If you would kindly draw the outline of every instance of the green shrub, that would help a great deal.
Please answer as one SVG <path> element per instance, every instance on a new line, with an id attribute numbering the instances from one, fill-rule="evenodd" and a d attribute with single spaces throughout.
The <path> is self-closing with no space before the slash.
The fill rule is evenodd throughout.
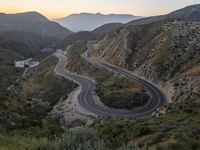
<path id="1" fill-rule="evenodd" d="M 186 150 L 194 149 L 195 150 L 200 149 L 200 108 L 200 104 L 198 103 L 186 102 L 188 103 L 174 103 L 169 105 L 166 109 L 166 113 L 161 115 L 158 117 L 153 116 L 153 117 L 144 118 L 140 119 L 128 118 L 111 118 L 111 117 L 100 119 L 95 120 L 91 127 L 96 129 L 98 135 L 104 140 L 105 144 L 108 148 L 116 149 L 124 144 L 131 143 L 131 147 L 137 145 L 142 149 L 163 150 L 177 150 L 181 149 Z"/>
<path id="2" fill-rule="evenodd" d="M 49 141 L 45 138 L 37 138 L 39 139 L 33 138 L 22 136 L 16 135 L 12 136 L 8 135 L 4 135 L 0 134 L 0 149 L 3 150 L 35 150 L 46 145 L 48 145 Z"/>
<path id="3" fill-rule="evenodd" d="M 77 129 L 69 131 L 69 130 L 67 131 L 59 138 L 52 144 L 48 145 L 43 145 L 45 146 L 40 147 L 40 149 L 45 150 L 105 150 L 105 148 L 102 140 L 98 138 L 94 130 L 90 129 L 80 128 L 81 129 Z"/>

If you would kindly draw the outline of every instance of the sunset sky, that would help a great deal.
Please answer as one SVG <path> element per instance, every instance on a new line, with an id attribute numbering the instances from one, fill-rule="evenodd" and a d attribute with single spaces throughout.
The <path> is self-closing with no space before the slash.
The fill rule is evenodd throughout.
<path id="1" fill-rule="evenodd" d="M 111 13 L 130 14 L 142 16 L 149 16 L 156 15 L 165 14 L 182 7 L 193 4 L 197 4 L 200 3 L 200 1 L 198 0 L 0 0 L 0 12 L 7 13 L 14 13 L 30 11 L 36 11 L 41 13 L 50 19 L 58 18 L 61 17 L 66 16 L 73 13 L 78 13 L 82 12 L 95 13 L 99 12 L 102 13 L 107 14 Z"/>

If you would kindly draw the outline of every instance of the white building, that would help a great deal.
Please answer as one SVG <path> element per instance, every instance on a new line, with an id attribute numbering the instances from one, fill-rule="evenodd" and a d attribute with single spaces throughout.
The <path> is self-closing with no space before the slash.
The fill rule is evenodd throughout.
<path id="1" fill-rule="evenodd" d="M 24 68 L 24 61 L 15 61 L 15 67 Z"/>
<path id="2" fill-rule="evenodd" d="M 30 59 L 18 61 L 15 61 L 15 67 L 22 68 L 26 67 L 24 66 L 30 67 L 31 67 L 31 68 L 36 66 L 39 65 L 39 62 L 32 62 L 32 58 L 30 58 Z"/>

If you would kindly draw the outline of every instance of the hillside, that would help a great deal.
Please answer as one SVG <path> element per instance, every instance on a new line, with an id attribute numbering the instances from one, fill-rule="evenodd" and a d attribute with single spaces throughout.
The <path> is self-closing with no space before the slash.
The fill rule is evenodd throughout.
<path id="1" fill-rule="evenodd" d="M 31 57 L 35 55 L 36 53 L 36 52 L 29 49 L 26 45 L 21 43 L 8 40 L 7 40 L 0 38 L 0 71 L 1 69 L 0 76 L 0 89 L 7 89 L 9 85 L 13 83 L 16 80 L 17 76 L 21 74 L 23 70 L 22 69 L 18 69 L 14 67 L 14 61 L 17 60 L 22 59 L 25 57 Z"/>
<path id="2" fill-rule="evenodd" d="M 5 39 L 0 37 L 0 108 L 0 141 L 1 139 L 0 149 L 12 150 L 15 149 L 42 149 L 52 143 L 55 139 L 55 137 L 60 137 L 63 131 L 59 123 L 56 119 L 50 118 L 48 117 L 48 113 L 59 100 L 67 98 L 69 93 L 74 90 L 77 85 L 60 76 L 56 75 L 53 70 L 58 61 L 56 57 L 53 56 L 43 57 L 49 53 L 42 54 L 39 52 L 40 48 L 50 45 L 48 40 L 52 37 L 44 37 L 26 32 L 17 31 L 3 32 Z M 15 68 L 14 61 L 31 57 L 36 57 L 40 59 L 40 64 L 35 68 L 30 69 L 24 74 L 24 68 Z M 7 90 L 10 85 L 14 85 L 11 90 Z M 14 40 L 7 40 L 12 39 Z"/>
<path id="3" fill-rule="evenodd" d="M 11 14 L 7 14 L 1 13 L 0 16 L 0 32 L 7 31 L 19 31 L 30 32 L 36 34 L 38 34 L 44 36 L 54 36 L 59 38 L 63 38 L 73 33 L 69 30 L 59 25 L 58 23 L 50 21 L 47 18 L 36 12 L 24 12 L 26 13 Z"/>
<path id="4" fill-rule="evenodd" d="M 200 35 L 200 23 L 193 23 L 183 22 L 175 20 L 165 20 L 141 26 L 132 26 L 121 28 L 111 33 L 107 34 L 103 37 L 97 40 L 97 42 L 94 46 L 92 52 L 93 57 L 106 61 L 119 67 L 125 68 L 131 70 L 140 75 L 145 77 L 150 80 L 160 85 L 160 86 L 166 93 L 172 101 L 199 101 L 200 85 L 199 81 L 200 77 L 199 75 L 200 67 L 200 55 L 199 51 L 200 47 L 199 43 Z"/>
<path id="5" fill-rule="evenodd" d="M 50 53 L 51 52 L 42 52 L 43 48 L 51 48 L 55 46 L 58 42 L 58 39 L 54 37 L 48 37 L 35 34 L 27 32 L 15 31 L 6 31 L 1 33 L 0 34 L 0 66 L 1 70 L 0 77 L 1 88 L 6 89 L 7 89 L 9 85 L 15 81 L 17 77 L 21 74 L 24 69 L 15 68 L 15 66 L 14 62 L 18 60 L 23 60 L 28 58 L 32 58 L 39 57 L 41 58 Z"/>
<path id="6" fill-rule="evenodd" d="M 20 86 L 27 97 L 29 97 L 44 101 L 48 103 L 49 110 L 50 109 L 61 99 L 65 100 L 68 96 L 68 95 L 77 85 L 74 83 L 62 77 L 55 74 L 54 69 L 58 61 L 56 57 L 52 56 L 47 56 L 46 58 L 42 60 L 41 64 L 36 68 L 33 70 L 29 70 L 29 74 L 28 72 L 27 75 L 26 79 L 22 82 Z"/>
<path id="7" fill-rule="evenodd" d="M 96 28 L 108 23 L 126 23 L 132 20 L 134 20 L 140 18 L 142 17 L 140 17 L 131 15 L 121 14 L 110 14 L 106 15 L 99 13 L 94 14 L 88 13 L 83 13 L 79 14 L 73 14 L 63 18 L 53 20 L 59 23 L 65 27 L 75 32 L 82 31 L 91 31 L 95 29 Z"/>
<path id="8" fill-rule="evenodd" d="M 127 25 L 139 25 L 146 24 L 154 22 L 163 20 L 173 18 L 178 19 L 184 21 L 200 21 L 200 15 L 199 17 L 200 9 L 200 4 L 196 4 L 198 5 L 194 5 L 188 6 L 186 7 L 175 11 L 165 15 L 159 16 L 154 16 L 140 19 L 136 20 L 134 20 L 126 24 Z"/>
<path id="9" fill-rule="evenodd" d="M 162 111 L 166 114 L 157 115 L 148 118 L 140 119 L 126 118 L 128 117 L 122 118 L 103 118 L 95 120 L 90 126 L 96 130 L 98 135 L 103 139 L 105 143 L 104 143 L 107 148 L 113 150 L 117 149 L 124 150 L 191 150 L 200 148 L 200 144 L 199 140 L 200 136 L 199 131 L 200 126 L 199 123 L 199 109 L 200 105 L 197 103 L 187 102 L 189 103 L 182 103 L 170 104 Z"/>
<path id="10" fill-rule="evenodd" d="M 44 36 L 28 32 L 18 31 L 5 31 L 0 33 L 0 37 L 4 38 L 4 39 L 21 43 L 25 44 L 30 49 L 37 51 L 35 52 L 42 50 L 44 48 L 54 47 L 58 42 L 59 40 L 58 38 L 50 36 Z"/>
<path id="11" fill-rule="evenodd" d="M 175 11 L 167 15 L 170 17 L 179 19 L 183 21 L 200 21 L 200 14 L 199 16 L 200 12 L 200 4 L 196 4 L 198 5 L 194 5 L 188 6 L 186 7 Z"/>
<path id="12" fill-rule="evenodd" d="M 0 149 L 12 150 L 15 149 L 19 150 L 24 149 L 29 149 L 33 150 L 38 149 L 44 149 L 43 146 L 50 146 L 54 140 L 61 136 L 63 130 L 57 120 L 48 117 L 48 113 L 59 100 L 67 98 L 69 93 L 75 89 L 76 85 L 62 77 L 55 74 L 53 70 L 58 61 L 56 57 L 52 56 L 48 56 L 43 60 L 37 68 L 28 71 L 25 78 L 21 78 L 21 82 L 15 85 L 15 88 L 21 90 L 18 94 L 13 94 L 9 92 L 4 89 L 0 89 L 0 138 L 1 140 Z M 6 76 L 5 81 L 10 77 Z M 23 93 L 21 96 L 19 93 Z M 9 73 L 14 73 L 10 71 Z"/>
<path id="13" fill-rule="evenodd" d="M 81 31 L 83 32 L 78 32 L 71 35 L 63 39 L 60 43 L 59 45 L 58 43 L 58 47 L 64 48 L 64 49 L 68 46 L 78 41 L 82 41 L 95 40 L 98 35 L 96 33 L 85 31 Z"/>
<path id="14" fill-rule="evenodd" d="M 108 23 L 110 24 L 106 24 L 99 27 L 93 30 L 92 33 L 94 33 L 100 35 L 113 31 L 118 28 L 124 25 L 121 23 Z"/>

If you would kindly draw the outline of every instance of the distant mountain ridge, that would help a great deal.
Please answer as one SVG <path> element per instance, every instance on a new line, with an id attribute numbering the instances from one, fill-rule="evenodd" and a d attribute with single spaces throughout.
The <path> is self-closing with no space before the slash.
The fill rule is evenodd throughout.
<path id="1" fill-rule="evenodd" d="M 106 24 L 99 27 L 93 30 L 92 33 L 99 34 L 100 35 L 105 33 L 110 32 L 124 25 L 121 23 L 108 23 L 110 24 Z"/>
<path id="2" fill-rule="evenodd" d="M 99 27 L 92 31 L 92 32 L 101 35 L 99 34 L 104 34 L 108 32 L 110 32 L 119 28 L 123 26 L 130 26 L 134 25 L 135 26 L 139 25 L 148 24 L 150 23 L 159 21 L 167 19 L 173 19 L 171 18 L 177 19 L 183 21 L 200 21 L 200 4 L 196 4 L 198 5 L 193 5 L 182 8 L 174 11 L 168 14 L 164 15 L 148 17 L 146 17 L 139 19 L 133 20 L 125 24 L 115 23 L 111 23 L 103 25 Z"/>
<path id="3" fill-rule="evenodd" d="M 74 43 L 74 42 L 81 41 L 95 40 L 98 36 L 98 34 L 92 32 L 86 31 L 80 31 L 82 32 L 78 32 L 71 35 L 65 38 L 61 41 L 59 45 L 56 45 L 60 48 L 64 48 L 64 49 L 68 46 Z"/>
<path id="4" fill-rule="evenodd" d="M 72 32 L 58 24 L 58 23 L 50 21 L 45 17 L 39 13 L 37 12 L 27 12 L 23 13 L 11 14 L 0 13 L 0 32 L 9 31 L 19 31 L 28 32 L 44 36 L 54 36 L 59 38 L 63 38 L 71 34 L 72 34 Z"/>
<path id="5" fill-rule="evenodd" d="M 132 20 L 133 20 L 141 18 L 140 16 L 136 16 L 125 14 L 109 14 L 107 15 L 99 13 L 94 14 L 90 13 L 82 13 L 78 14 L 73 14 L 66 17 L 61 18 L 53 20 L 54 21 L 71 30 L 75 32 L 80 31 L 91 31 L 98 27 L 99 27 L 105 24 L 112 23 L 126 23 Z"/>
<path id="6" fill-rule="evenodd" d="M 184 21 L 200 21 L 200 4 L 196 4 L 198 5 L 194 5 L 188 6 L 184 8 L 177 10 L 173 12 L 168 15 L 170 17 L 177 17 L 175 18 L 180 19 Z"/>
<path id="7" fill-rule="evenodd" d="M 162 20 L 173 18 L 178 19 L 184 21 L 200 21 L 200 4 L 195 4 L 197 5 L 193 5 L 182 8 L 174 11 L 168 14 L 164 15 L 148 17 L 136 20 L 131 21 L 125 25 L 139 25 L 146 24 Z"/>
<path id="8" fill-rule="evenodd" d="M 8 14 L 4 13 L 0 13 L 1 22 L 2 21 L 6 21 L 7 23 L 7 21 L 11 22 L 19 20 L 25 22 L 29 22 L 44 21 L 48 21 L 48 19 L 44 16 L 43 16 L 37 12 L 24 12 L 24 13 Z"/>

